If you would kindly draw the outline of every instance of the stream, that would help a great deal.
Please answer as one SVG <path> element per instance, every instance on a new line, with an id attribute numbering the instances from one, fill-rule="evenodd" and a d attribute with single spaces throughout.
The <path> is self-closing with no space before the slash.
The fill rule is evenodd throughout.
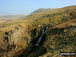
<path id="1" fill-rule="evenodd" d="M 35 42 L 34 46 L 32 46 L 30 50 L 28 49 L 27 48 L 27 53 L 25 53 L 26 51 L 21 55 L 17 57 L 28 57 L 29 55 L 30 54 L 34 52 L 36 52 L 37 48 L 38 50 L 42 41 L 43 43 L 43 39 L 46 38 L 44 36 L 48 29 L 48 27 L 44 27 L 42 30 L 42 32 L 36 43 Z M 44 54 L 46 51 L 45 46 L 44 48 L 40 50 L 44 51 L 39 54 L 39 55 L 42 54 Z M 38 56 L 38 55 L 37 54 L 37 56 Z"/>
<path id="2" fill-rule="evenodd" d="M 43 36 L 47 31 L 48 27 L 47 27 L 43 29 L 42 32 L 41 36 L 40 37 L 35 45 L 36 46 L 40 46 L 40 43 L 43 37 Z"/>

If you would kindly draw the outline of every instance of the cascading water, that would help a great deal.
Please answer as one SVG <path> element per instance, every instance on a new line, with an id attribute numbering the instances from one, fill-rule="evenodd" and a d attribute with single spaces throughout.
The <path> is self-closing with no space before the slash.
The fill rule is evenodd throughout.
<path id="1" fill-rule="evenodd" d="M 39 39 L 35 45 L 35 46 L 39 46 L 40 43 L 43 37 L 43 36 L 47 31 L 48 27 L 47 27 L 43 29 L 42 32 L 42 33 Z"/>

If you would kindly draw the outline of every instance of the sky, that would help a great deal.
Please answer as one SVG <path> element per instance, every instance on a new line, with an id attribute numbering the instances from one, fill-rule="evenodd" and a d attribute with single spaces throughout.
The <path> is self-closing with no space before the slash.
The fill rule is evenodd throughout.
<path id="1" fill-rule="evenodd" d="M 59 8 L 73 5 L 76 5 L 76 0 L 0 0 L 0 16 L 7 15 L 12 15 L 25 14 L 25 15 L 29 14 L 34 11 L 40 8 Z"/>

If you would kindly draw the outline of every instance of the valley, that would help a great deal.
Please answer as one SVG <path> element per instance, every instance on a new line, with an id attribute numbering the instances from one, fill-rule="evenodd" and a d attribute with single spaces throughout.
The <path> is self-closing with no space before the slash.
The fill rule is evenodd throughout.
<path id="1" fill-rule="evenodd" d="M 17 19 L 0 21 L 0 57 L 60 57 L 60 52 L 76 52 L 76 6 L 68 6 L 68 7 L 52 9 L 41 9 L 40 11 L 40 9 L 27 16 L 22 18 Z"/>

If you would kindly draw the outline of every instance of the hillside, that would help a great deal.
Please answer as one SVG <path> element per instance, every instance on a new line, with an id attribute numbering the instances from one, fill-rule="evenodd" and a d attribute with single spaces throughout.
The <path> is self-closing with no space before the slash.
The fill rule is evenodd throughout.
<path id="1" fill-rule="evenodd" d="M 11 22 L 7 22 L 3 25 L 4 26 L 0 28 L 0 56 L 3 57 L 60 57 L 60 52 L 76 52 L 76 47 L 75 49 L 76 45 L 76 6 L 70 6 L 62 8 L 61 8 L 50 10 L 46 10 L 45 12 L 45 10 L 34 13 L 36 14 L 29 15 L 24 18 L 16 20 L 10 21 Z M 36 46 L 37 42 L 38 44 L 39 38 L 42 38 L 40 44 L 39 42 L 39 46 Z M 74 55 L 75 57 L 76 57 L 76 55 Z"/>
<path id="2" fill-rule="evenodd" d="M 6 20 L 17 19 L 25 17 L 25 15 L 7 15 L 5 16 L 0 16 L 0 20 Z"/>
<path id="3" fill-rule="evenodd" d="M 38 9 L 31 13 L 30 15 L 42 12 L 53 10 L 55 8 L 41 8 L 39 9 Z"/>

